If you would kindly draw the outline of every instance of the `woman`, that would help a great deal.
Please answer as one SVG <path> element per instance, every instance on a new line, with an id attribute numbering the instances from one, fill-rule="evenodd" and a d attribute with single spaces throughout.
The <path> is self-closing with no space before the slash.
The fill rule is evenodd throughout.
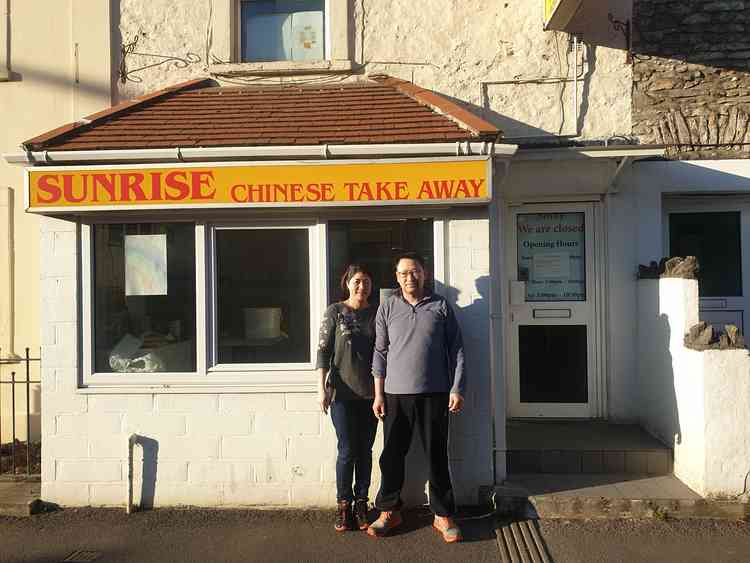
<path id="1" fill-rule="evenodd" d="M 372 410 L 374 387 L 371 369 L 374 341 L 374 325 L 375 307 L 370 306 L 369 299 L 372 289 L 372 275 L 360 264 L 350 264 L 341 278 L 341 288 L 350 296 L 344 301 L 332 304 L 326 311 L 322 323 L 317 358 L 317 367 L 319 374 L 318 397 L 322 411 L 326 414 L 330 406 L 331 416 L 338 440 L 338 452 L 336 466 L 337 497 L 336 532 L 343 532 L 355 526 L 361 530 L 367 530 L 368 494 L 371 477 L 373 445 L 377 427 L 377 420 Z"/>

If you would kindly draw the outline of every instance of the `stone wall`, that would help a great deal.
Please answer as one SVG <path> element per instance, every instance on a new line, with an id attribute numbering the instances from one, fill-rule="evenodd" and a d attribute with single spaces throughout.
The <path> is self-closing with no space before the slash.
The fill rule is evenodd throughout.
<path id="1" fill-rule="evenodd" d="M 683 158 L 721 158 L 746 157 L 750 150 L 750 39 L 747 32 L 750 27 L 750 2 L 731 0 L 717 1 L 695 0 L 636 0 L 634 5 L 633 66 L 633 134 L 638 136 L 642 143 L 662 143 L 670 146 L 669 154 Z"/>

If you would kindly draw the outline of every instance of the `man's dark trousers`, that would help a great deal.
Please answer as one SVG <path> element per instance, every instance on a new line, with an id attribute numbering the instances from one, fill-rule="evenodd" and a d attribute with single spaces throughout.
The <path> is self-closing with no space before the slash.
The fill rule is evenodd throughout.
<path id="1" fill-rule="evenodd" d="M 390 394 L 385 393 L 386 414 L 384 420 L 384 448 L 380 458 L 381 486 L 375 504 L 378 509 L 383 511 L 400 510 L 402 502 L 400 495 L 404 484 L 405 462 L 415 428 L 420 435 L 430 467 L 429 476 L 429 491 L 430 507 L 433 513 L 439 516 L 452 516 L 455 512 L 455 503 L 448 465 L 447 444 L 449 426 L 448 393 L 440 393 L 405 395 Z"/>

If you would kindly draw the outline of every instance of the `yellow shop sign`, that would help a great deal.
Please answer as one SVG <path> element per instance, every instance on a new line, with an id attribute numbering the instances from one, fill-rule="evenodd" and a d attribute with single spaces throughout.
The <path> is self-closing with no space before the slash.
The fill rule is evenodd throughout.
<path id="1" fill-rule="evenodd" d="M 572 19 L 583 3 L 583 0 L 543 0 L 544 4 L 544 30 L 551 30 L 566 31 Z"/>
<path id="2" fill-rule="evenodd" d="M 367 162 L 362 161 L 298 163 L 210 163 L 169 166 L 142 165 L 134 166 L 44 167 L 26 169 L 26 209 L 33 212 L 55 212 L 136 208 L 271 207 L 382 205 L 433 203 L 463 204 L 488 202 L 491 198 L 491 160 L 486 157 L 466 157 L 459 159 L 431 159 Z"/>
<path id="3" fill-rule="evenodd" d="M 556 7 L 560 0 L 544 0 L 545 5 L 544 14 L 544 18 L 545 22 L 549 21 Z"/>

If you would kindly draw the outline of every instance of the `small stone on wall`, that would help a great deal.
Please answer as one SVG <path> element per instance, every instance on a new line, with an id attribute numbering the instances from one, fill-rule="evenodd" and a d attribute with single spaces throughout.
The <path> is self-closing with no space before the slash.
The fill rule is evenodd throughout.
<path id="1" fill-rule="evenodd" d="M 725 325 L 723 333 L 717 333 L 712 326 L 704 321 L 702 321 L 690 328 L 684 339 L 685 346 L 690 349 L 699 351 L 710 350 L 721 350 L 746 349 L 745 340 L 739 329 L 734 325 Z"/>
<path id="2" fill-rule="evenodd" d="M 692 256 L 683 257 L 664 258 L 658 263 L 653 261 L 647 266 L 639 265 L 638 279 L 680 278 L 683 279 L 696 279 L 696 275 L 699 267 L 696 257 Z"/>

